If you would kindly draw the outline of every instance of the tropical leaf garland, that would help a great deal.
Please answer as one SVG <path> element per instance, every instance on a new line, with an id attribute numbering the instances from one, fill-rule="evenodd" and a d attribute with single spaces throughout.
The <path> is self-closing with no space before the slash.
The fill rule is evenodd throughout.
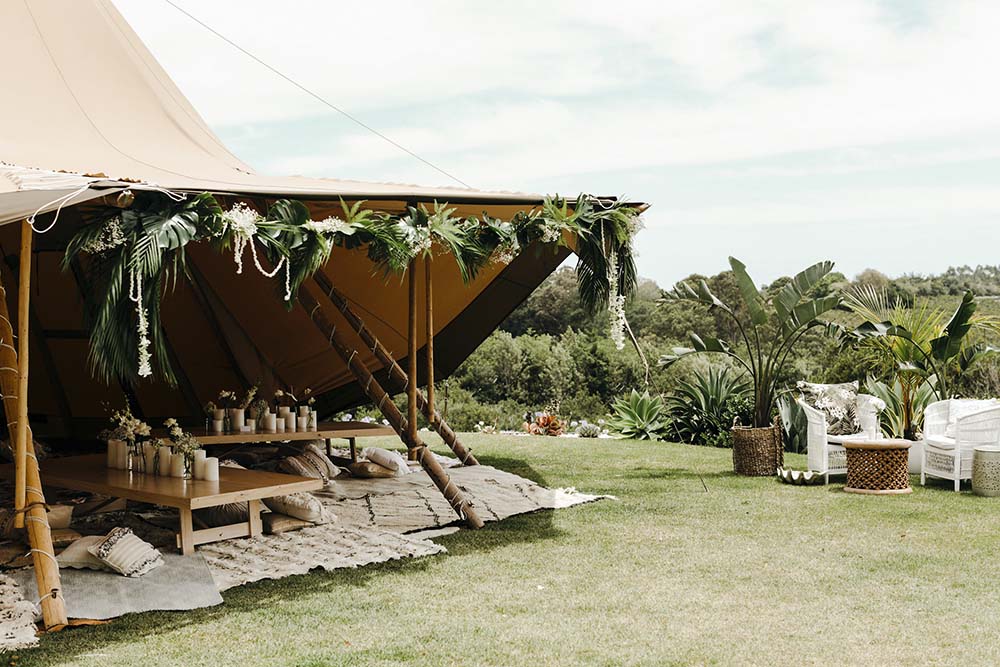
<path id="1" fill-rule="evenodd" d="M 313 221 L 305 204 L 292 200 L 277 200 L 262 214 L 241 202 L 226 212 L 208 192 L 181 199 L 159 192 L 137 191 L 130 207 L 99 209 L 92 222 L 79 230 L 67 244 L 63 265 L 81 271 L 87 292 L 96 296 L 87 321 L 91 331 L 90 365 L 95 375 L 108 382 L 118 380 L 134 385 L 142 376 L 157 375 L 175 385 L 159 317 L 161 296 L 183 274 L 188 277 L 185 248 L 191 242 L 208 242 L 221 252 L 233 251 L 238 273 L 242 271 L 246 247 L 257 270 L 280 281 L 284 298 L 291 309 L 299 287 L 326 264 L 334 248 L 362 249 L 386 277 L 404 274 L 413 259 L 420 256 L 451 256 L 465 281 L 470 283 L 488 263 L 510 263 L 523 249 L 531 244 L 572 246 L 578 256 L 578 285 L 582 303 L 593 312 L 607 307 L 624 322 L 623 302 L 633 292 L 637 281 L 631 240 L 639 227 L 638 211 L 616 200 L 600 201 L 583 195 L 573 202 L 557 197 L 546 199 L 540 209 L 517 212 L 509 222 L 490 217 L 460 217 L 446 204 L 410 206 L 402 216 L 363 208 L 364 202 L 342 203 L 343 216 Z"/>

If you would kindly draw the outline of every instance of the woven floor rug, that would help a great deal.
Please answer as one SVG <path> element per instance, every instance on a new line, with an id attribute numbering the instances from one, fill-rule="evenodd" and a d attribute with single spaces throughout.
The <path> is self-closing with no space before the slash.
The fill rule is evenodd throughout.
<path id="1" fill-rule="evenodd" d="M 377 479 L 335 478 L 324 490 L 314 493 L 337 518 L 336 522 L 281 534 L 231 540 L 199 546 L 197 552 L 214 581 L 216 593 L 251 582 L 307 573 L 315 569 L 335 570 L 394 560 L 443 553 L 447 550 L 430 539 L 445 532 L 435 530 L 458 523 L 458 517 L 425 473 L 418 470 L 402 477 Z M 522 477 L 487 466 L 450 467 L 451 460 L 441 457 L 452 479 L 470 499 L 482 519 L 489 522 L 544 509 L 559 509 L 607 498 L 566 489 L 549 489 Z M 168 509 L 138 514 L 117 512 L 96 515 L 74 522 L 74 527 L 86 534 L 101 534 L 117 525 L 125 525 L 169 555 L 174 546 L 177 514 Z M 33 583 L 26 595 L 12 579 L 0 576 L 0 652 L 34 644 L 34 606 L 24 598 L 34 594 Z M 73 588 L 66 588 L 71 617 L 108 618 L 118 614 L 72 606 Z M 148 606 L 157 609 L 175 609 L 165 597 L 160 606 Z M 31 569 L 18 575 L 31 583 Z M 71 571 L 63 570 L 64 577 L 71 582 Z M 121 614 L 142 609 L 123 608 Z"/>

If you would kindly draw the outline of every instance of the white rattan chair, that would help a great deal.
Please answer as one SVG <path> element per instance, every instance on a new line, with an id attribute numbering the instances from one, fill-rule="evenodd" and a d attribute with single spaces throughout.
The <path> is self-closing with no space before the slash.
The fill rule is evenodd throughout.
<path id="1" fill-rule="evenodd" d="M 954 481 L 954 491 L 959 492 L 962 479 L 971 479 L 973 452 L 976 447 L 987 445 L 996 445 L 1000 440 L 1000 403 L 994 400 L 969 400 L 952 399 L 933 403 L 925 407 L 921 484 L 925 485 L 928 476 Z"/>
<path id="2" fill-rule="evenodd" d="M 824 473 L 825 483 L 829 482 L 830 475 L 841 475 L 847 473 L 846 451 L 842 444 L 848 441 L 862 439 L 877 439 L 882 437 L 879 422 L 879 412 L 886 407 L 884 402 L 873 396 L 865 394 L 857 394 L 857 414 L 861 429 L 859 433 L 847 435 L 829 435 L 826 414 L 808 405 L 801 398 L 797 400 L 798 405 L 802 408 L 807 418 L 807 457 L 809 469 Z"/>

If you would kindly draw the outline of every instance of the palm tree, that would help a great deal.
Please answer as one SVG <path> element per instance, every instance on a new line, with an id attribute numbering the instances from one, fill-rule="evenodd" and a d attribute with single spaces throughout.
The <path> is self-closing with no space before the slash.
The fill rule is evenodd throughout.
<path id="1" fill-rule="evenodd" d="M 1000 332 L 1000 319 L 977 314 L 975 298 L 971 291 L 966 292 L 956 311 L 950 317 L 946 311 L 932 306 L 925 300 L 908 308 L 897 299 L 891 299 L 886 292 L 864 284 L 845 294 L 845 306 L 866 320 L 852 332 L 852 336 L 868 352 L 870 362 L 896 378 L 900 388 L 900 407 L 903 436 L 908 439 L 915 438 L 920 416 L 915 408 L 915 399 L 928 385 L 938 400 L 951 398 L 951 382 L 978 359 L 997 350 L 983 343 L 972 340 L 973 332 Z"/>

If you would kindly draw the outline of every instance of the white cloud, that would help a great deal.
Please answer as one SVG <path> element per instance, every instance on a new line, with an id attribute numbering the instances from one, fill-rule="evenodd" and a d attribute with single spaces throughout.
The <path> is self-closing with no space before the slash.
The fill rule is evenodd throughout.
<path id="1" fill-rule="evenodd" d="M 698 2 L 569 0 L 474 3 L 456 0 L 274 3 L 261 0 L 175 1 L 281 70 L 467 182 L 480 187 L 564 192 L 584 184 L 603 192 L 621 192 L 653 202 L 651 226 L 835 224 L 925 225 L 957 216 L 997 219 L 998 174 L 984 170 L 975 177 L 947 171 L 950 165 L 1000 158 L 1000 87 L 995 86 L 995 63 L 1000 62 L 1000 3 L 961 0 L 893 6 L 872 0 L 830 2 L 705 0 Z M 439 184 L 443 177 L 327 109 L 258 66 L 163 3 L 114 1 L 208 121 L 255 155 L 250 161 L 263 171 Z M 718 184 L 671 202 L 661 172 L 684 170 L 716 169 Z M 864 184 L 862 174 L 887 175 L 937 167 L 949 182 L 927 188 L 924 183 Z M 662 279 L 669 250 L 652 247 L 640 267 Z M 749 193 L 737 187 L 741 178 L 770 179 L 765 193 Z M 788 256 L 802 255 L 804 238 L 787 247 Z M 797 179 L 794 192 L 780 189 L 784 178 Z M 833 181 L 855 174 L 854 182 Z"/>

